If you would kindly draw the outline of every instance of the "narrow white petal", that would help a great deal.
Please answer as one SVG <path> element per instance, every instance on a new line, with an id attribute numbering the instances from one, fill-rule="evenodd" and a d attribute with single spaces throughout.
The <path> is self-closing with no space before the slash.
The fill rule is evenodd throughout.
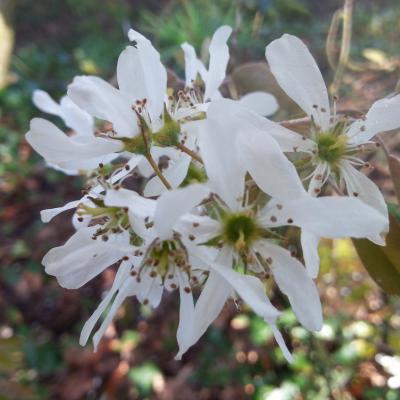
<path id="1" fill-rule="evenodd" d="M 205 83 L 205 92 L 204 96 L 205 100 L 213 99 L 220 86 L 224 80 L 229 59 L 229 49 L 227 45 L 227 42 L 232 32 L 232 28 L 228 26 L 222 26 L 217 29 L 212 38 L 209 49 L 210 59 L 206 82 Z"/>
<path id="2" fill-rule="evenodd" d="M 117 71 L 118 84 L 121 91 L 131 100 L 132 104 L 137 100 L 147 99 L 147 108 L 153 121 L 157 120 L 162 113 L 165 98 L 167 90 L 167 72 L 160 59 L 160 55 L 147 38 L 131 29 L 129 32 L 129 38 L 136 41 L 135 46 L 129 46 L 125 48 L 120 55 L 118 60 Z"/>
<path id="3" fill-rule="evenodd" d="M 266 47 L 266 57 L 270 67 L 271 71 L 281 87 L 308 115 L 313 117 L 316 123 L 325 131 L 329 126 L 330 112 L 328 93 L 321 73 L 313 57 L 304 43 L 298 38 L 291 35 L 285 34 L 280 38 L 275 40 Z M 315 104 L 319 109 L 314 108 Z"/>
<path id="4" fill-rule="evenodd" d="M 73 102 L 93 116 L 113 123 L 113 129 L 119 136 L 128 137 L 136 136 L 139 132 L 139 128 L 137 118 L 131 107 L 132 105 L 122 93 L 107 82 L 98 77 L 90 76 L 79 76 L 74 78 L 73 82 L 68 86 L 68 95 Z"/>
<path id="5" fill-rule="evenodd" d="M 308 196 L 288 202 L 282 202 L 282 208 L 272 207 L 267 210 L 260 220 L 267 227 L 275 226 L 292 225 L 300 227 L 320 237 L 335 238 L 345 237 L 366 238 L 364 237 L 373 238 L 375 242 L 383 244 L 384 242 L 380 234 L 385 231 L 387 224 L 387 219 L 379 212 L 370 206 L 355 198 L 343 197 L 323 197 L 315 198 Z"/>
<path id="6" fill-rule="evenodd" d="M 301 232 L 301 244 L 303 252 L 303 256 L 305 264 L 307 271 L 311 278 L 316 279 L 318 275 L 319 269 L 320 260 L 318 252 L 319 237 L 310 232 L 303 229 Z"/>
<path id="7" fill-rule="evenodd" d="M 292 308 L 301 324 L 306 328 L 312 331 L 319 331 L 322 327 L 322 310 L 318 291 L 313 281 L 300 261 L 291 256 L 290 252 L 281 247 L 263 240 L 256 245 L 257 249 L 263 257 L 272 259 L 271 268 L 274 278 L 280 290 L 287 295 Z"/>
<path id="8" fill-rule="evenodd" d="M 61 116 L 65 122 L 65 124 L 76 132 L 80 136 L 83 138 L 92 138 L 94 135 L 94 120 L 92 116 L 85 111 L 78 107 L 68 96 L 64 96 L 61 100 L 60 104 L 62 109 L 62 113 Z"/>
<path id="9" fill-rule="evenodd" d="M 68 203 L 61 207 L 54 208 L 50 209 L 41 210 L 40 214 L 42 222 L 47 223 L 51 221 L 54 217 L 63 212 L 77 207 L 80 202 L 80 200 L 76 200 Z"/>
<path id="10" fill-rule="evenodd" d="M 273 114 L 278 110 L 279 106 L 277 101 L 275 97 L 269 93 L 263 92 L 253 92 L 247 94 L 240 98 L 239 103 L 243 106 L 262 116 L 269 116 Z"/>
<path id="11" fill-rule="evenodd" d="M 157 232 L 160 239 L 164 240 L 170 237 L 172 230 L 179 218 L 190 211 L 204 199 L 209 195 L 209 189 L 204 185 L 198 184 L 194 184 L 183 188 L 177 189 L 163 193 L 158 199 L 154 217 L 154 227 Z"/>
<path id="12" fill-rule="evenodd" d="M 184 288 L 190 288 L 190 284 L 187 276 L 185 273 L 178 269 L 177 272 L 179 283 L 180 304 L 179 315 L 179 323 L 177 331 L 177 339 L 179 350 L 175 358 L 175 359 L 180 360 L 182 356 L 187 350 L 191 345 L 191 339 L 193 335 L 192 331 L 194 327 L 194 305 L 192 292 L 187 293 Z"/>
<path id="13" fill-rule="evenodd" d="M 92 158 L 110 154 L 121 150 L 121 143 L 115 140 L 99 138 L 95 138 L 89 143 L 83 144 L 75 141 L 73 137 L 69 137 L 49 121 L 39 118 L 33 118 L 30 124 L 30 131 L 26 134 L 26 138 L 29 144 L 43 157 L 50 163 L 63 166 L 63 163 L 80 162 Z"/>
<path id="14" fill-rule="evenodd" d="M 137 290 L 137 282 L 133 278 L 129 277 L 123 284 L 118 292 L 110 309 L 106 317 L 102 323 L 100 327 L 96 332 L 93 337 L 94 351 L 97 351 L 98 345 L 101 339 L 108 327 L 117 312 L 119 308 L 127 297 L 131 296 L 136 294 Z"/>
<path id="15" fill-rule="evenodd" d="M 241 155 L 244 163 L 252 177 L 260 188 L 269 195 L 279 200 L 291 199 L 301 197 L 306 193 L 295 167 L 287 158 L 283 153 L 275 140 L 264 132 L 253 128 L 240 135 L 240 141 Z"/>
<path id="16" fill-rule="evenodd" d="M 382 214 L 386 219 L 387 223 L 382 232 L 387 232 L 389 228 L 388 211 L 384 197 L 374 182 L 352 166 L 348 161 L 342 161 L 341 168 L 342 176 L 346 184 L 349 196 L 354 196 L 372 207 Z"/>
<path id="17" fill-rule="evenodd" d="M 244 189 L 245 168 L 239 160 L 237 138 L 240 131 L 246 129 L 247 125 L 243 125 L 238 118 L 231 114 L 229 106 L 226 108 L 230 101 L 220 100 L 211 103 L 208 112 L 208 118 L 197 125 L 198 131 L 198 143 L 210 185 L 215 192 L 226 202 L 231 209 L 239 209 Z"/>
<path id="18" fill-rule="evenodd" d="M 357 120 L 351 125 L 347 133 L 349 137 L 349 144 L 361 144 L 367 142 L 377 134 L 377 133 L 389 131 L 400 127 L 400 95 L 396 95 L 396 96 L 379 100 L 374 103 L 366 115 L 365 120 Z"/>
<path id="19" fill-rule="evenodd" d="M 69 289 L 75 289 L 80 287 L 99 274 L 106 268 L 122 258 L 129 250 L 129 236 L 121 234 L 119 235 L 110 235 L 108 242 L 103 242 L 100 238 L 92 241 L 91 237 L 97 226 L 79 229 L 63 246 L 56 247 L 47 252 L 42 261 L 45 268 L 46 273 L 55 276 L 62 287 Z"/>
<path id="20" fill-rule="evenodd" d="M 111 288 L 88 320 L 85 323 L 82 329 L 79 342 L 81 346 L 85 346 L 94 327 L 97 322 L 101 316 L 108 306 L 114 296 L 128 277 L 129 277 L 130 268 L 131 266 L 129 262 L 122 262 L 118 270 Z"/>
<path id="21" fill-rule="evenodd" d="M 193 46 L 186 42 L 180 45 L 184 53 L 185 63 L 185 83 L 187 87 L 192 87 L 193 83 L 196 79 L 198 71 L 197 67 L 198 63 L 196 52 Z"/>
<path id="22" fill-rule="evenodd" d="M 61 108 L 59 104 L 58 104 L 52 99 L 48 93 L 42 90 L 34 90 L 32 97 L 32 100 L 35 106 L 41 110 L 47 113 L 55 115 L 60 116 L 61 112 Z"/>

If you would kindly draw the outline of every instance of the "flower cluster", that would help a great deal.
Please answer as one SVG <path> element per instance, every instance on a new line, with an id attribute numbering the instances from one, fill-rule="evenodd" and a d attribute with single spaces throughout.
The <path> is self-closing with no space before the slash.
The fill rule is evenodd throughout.
<path id="1" fill-rule="evenodd" d="M 95 76 L 79 76 L 69 85 L 67 94 L 58 105 L 43 91 L 35 91 L 32 101 L 43 111 L 59 116 L 72 131 L 67 135 L 49 121 L 38 118 L 32 120 L 26 139 L 50 166 L 69 174 L 80 174 L 87 179 L 83 197 L 58 208 L 41 211 L 42 221 L 47 222 L 65 210 L 74 209 L 73 222 L 76 232 L 64 245 L 51 249 L 43 259 L 46 272 L 56 277 L 60 285 L 69 289 L 79 288 L 111 265 L 117 266 L 114 283 L 82 330 L 80 342 L 84 346 L 101 318 L 93 339 L 95 349 L 122 302 L 130 296 L 152 307 L 158 306 L 165 291 L 179 291 L 178 359 L 201 337 L 230 298 L 244 301 L 269 324 L 287 360 L 292 358 L 276 325 L 280 312 L 266 296 L 273 283 L 285 294 L 300 323 L 310 331 L 319 331 L 323 321 L 320 300 L 314 279 L 318 276 L 319 261 L 317 251 L 319 239 L 344 237 L 367 238 L 382 246 L 388 228 L 388 214 L 384 200 L 376 185 L 354 167 L 366 164 L 357 155 L 373 145 L 371 139 L 375 134 L 400 126 L 400 96 L 376 101 L 364 118 L 354 119 L 336 112 L 336 100 L 330 101 L 321 73 L 306 46 L 297 37 L 285 35 L 266 46 L 266 59 L 278 83 L 309 117 L 309 135 L 300 134 L 266 118 L 276 112 L 279 104 L 271 94 L 256 91 L 235 100 L 224 98 L 219 90 L 224 80 L 229 59 L 228 40 L 232 29 L 224 25 L 215 32 L 210 43 L 208 68 L 198 59 L 194 48 L 187 43 L 182 44 L 185 61 L 185 85 L 175 93 L 167 85 L 167 72 L 151 42 L 137 31 L 129 30 L 130 45 L 119 56 L 117 68 L 118 88 Z M 288 229 L 299 232 L 301 252 L 292 251 L 286 234 Z M 324 186 L 338 189 L 335 194 Z"/>

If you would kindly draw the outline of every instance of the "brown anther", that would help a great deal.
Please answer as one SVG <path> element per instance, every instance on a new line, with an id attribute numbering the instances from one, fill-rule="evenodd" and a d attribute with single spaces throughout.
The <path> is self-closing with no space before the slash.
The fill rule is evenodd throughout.
<path id="1" fill-rule="evenodd" d="M 166 277 L 169 279 L 173 279 L 173 274 L 170 274 Z"/>
<path id="2" fill-rule="evenodd" d="M 129 171 L 130 169 L 130 167 L 127 163 L 124 168 L 125 168 L 125 170 Z"/>
<path id="3" fill-rule="evenodd" d="M 270 265 L 272 264 L 273 260 L 271 257 L 267 257 L 269 258 L 266 258 L 266 262 Z"/>
<path id="4" fill-rule="evenodd" d="M 173 289 L 176 289 L 177 287 L 177 285 L 173 283 L 169 286 Z"/>
<path id="5" fill-rule="evenodd" d="M 283 207 L 283 205 L 281 204 L 277 204 L 276 206 L 280 211 Z"/>
<path id="6" fill-rule="evenodd" d="M 141 251 L 139 251 L 139 256 L 142 256 L 143 254 L 143 252 Z"/>
<path id="7" fill-rule="evenodd" d="M 147 102 L 147 98 L 145 98 L 142 100 L 142 103 L 144 106 Z"/>
<path id="8" fill-rule="evenodd" d="M 360 131 L 363 132 L 367 129 L 366 128 L 363 124 L 363 126 L 361 126 Z"/>
<path id="9" fill-rule="evenodd" d="M 122 260 L 127 261 L 129 260 L 129 256 L 124 256 L 123 255 Z"/>
<path id="10" fill-rule="evenodd" d="M 157 272 L 155 271 L 151 271 L 149 275 L 149 276 L 153 278 L 157 276 Z"/>
<path id="11" fill-rule="evenodd" d="M 316 180 L 322 180 L 323 179 L 323 175 L 321 174 L 317 174 L 315 177 Z"/>
<path id="12" fill-rule="evenodd" d="M 104 166 L 104 164 L 103 163 L 99 163 L 99 168 L 103 168 Z"/>
<path id="13" fill-rule="evenodd" d="M 315 109 L 319 108 L 318 107 L 318 105 L 314 104 L 311 106 Z"/>
<path id="14" fill-rule="evenodd" d="M 327 110 L 323 107 L 320 108 L 321 112 L 326 112 Z"/>
<path id="15" fill-rule="evenodd" d="M 79 222 L 82 222 L 83 221 L 83 217 L 79 217 L 77 218 Z"/>
<path id="16" fill-rule="evenodd" d="M 139 105 L 141 104 L 141 101 L 140 100 L 136 100 L 136 104 Z"/>
<path id="17" fill-rule="evenodd" d="M 197 222 L 195 222 L 191 225 L 196 228 L 199 227 L 199 223 Z"/>
<path id="18" fill-rule="evenodd" d="M 292 257 L 296 257 L 297 255 L 297 251 L 296 250 L 292 250 L 290 254 L 291 254 Z"/>
<path id="19" fill-rule="evenodd" d="M 146 216 L 144 220 L 145 223 L 148 223 L 149 221 L 149 216 Z"/>
<path id="20" fill-rule="evenodd" d="M 381 144 L 377 142 L 375 143 L 376 147 L 381 147 Z"/>
<path id="21" fill-rule="evenodd" d="M 149 300 L 148 299 L 144 299 L 143 301 L 143 305 L 145 305 L 149 304 Z"/>
<path id="22" fill-rule="evenodd" d="M 137 275 L 137 271 L 133 270 L 133 272 L 132 270 L 130 274 L 132 275 L 130 276 L 134 276 L 133 277 Z"/>
<path id="23" fill-rule="evenodd" d="M 314 191 L 317 195 L 318 194 L 321 192 L 321 189 L 319 188 L 315 188 Z"/>
<path id="24" fill-rule="evenodd" d="M 302 136 L 302 140 L 306 141 L 304 140 L 308 139 L 304 136 Z"/>
<path id="25" fill-rule="evenodd" d="M 195 236 L 192 234 L 191 234 L 188 236 L 191 241 L 194 241 L 195 240 Z"/>
<path id="26" fill-rule="evenodd" d="M 123 207 L 123 211 L 126 212 L 130 211 L 129 210 L 129 208 L 127 207 Z"/>
<path id="27" fill-rule="evenodd" d="M 277 222 L 277 217 L 275 216 L 271 216 L 270 219 L 272 223 L 273 221 L 273 223 Z"/>
<path id="28" fill-rule="evenodd" d="M 137 276 L 136 280 L 139 284 L 141 281 L 141 280 L 140 276 Z"/>
<path id="29" fill-rule="evenodd" d="M 288 218 L 290 219 L 287 219 L 287 223 L 292 224 L 293 223 L 293 219 L 292 218 Z"/>
<path id="30" fill-rule="evenodd" d="M 359 193 L 357 192 L 353 192 L 353 196 L 358 197 L 359 195 Z"/>
<path id="31" fill-rule="evenodd" d="M 103 235 L 102 238 L 102 240 L 106 242 L 107 240 L 108 242 L 109 237 L 107 235 Z"/>
<path id="32" fill-rule="evenodd" d="M 184 290 L 186 293 L 190 293 L 191 292 L 191 288 L 189 287 L 185 287 Z"/>

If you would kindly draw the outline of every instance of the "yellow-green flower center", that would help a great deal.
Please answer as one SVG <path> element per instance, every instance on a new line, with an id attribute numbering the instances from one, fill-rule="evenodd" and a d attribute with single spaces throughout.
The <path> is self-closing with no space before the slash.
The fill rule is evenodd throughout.
<path id="1" fill-rule="evenodd" d="M 224 215 L 222 222 L 222 235 L 223 241 L 235 247 L 239 251 L 244 251 L 249 248 L 254 241 L 259 237 L 261 230 L 256 221 L 250 213 L 242 212 L 238 213 L 228 214 Z"/>
<path id="2" fill-rule="evenodd" d="M 332 166 L 337 165 L 343 158 L 346 153 L 347 149 L 347 136 L 343 134 L 337 134 L 330 132 L 326 133 L 322 133 L 317 136 L 317 149 L 318 153 L 317 155 L 320 161 L 326 162 Z"/>

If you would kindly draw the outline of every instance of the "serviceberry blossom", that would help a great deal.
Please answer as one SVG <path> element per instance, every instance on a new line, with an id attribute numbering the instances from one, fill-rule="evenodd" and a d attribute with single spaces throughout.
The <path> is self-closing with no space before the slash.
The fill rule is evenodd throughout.
<path id="1" fill-rule="evenodd" d="M 376 101 L 365 116 L 355 120 L 336 112 L 336 98 L 331 107 L 326 86 L 322 76 L 314 59 L 303 42 L 295 36 L 286 34 L 266 46 L 266 58 L 273 74 L 281 87 L 303 110 L 311 119 L 309 136 L 303 136 L 304 142 L 300 145 L 295 144 L 291 149 L 286 146 L 286 136 L 291 133 L 287 128 L 285 135 L 282 139 L 285 151 L 302 151 L 309 154 L 308 165 L 312 171 L 308 176 L 309 181 L 308 190 L 310 194 L 316 196 L 320 194 L 322 187 L 330 178 L 346 189 L 348 195 L 356 197 L 378 210 L 386 218 L 386 224 L 381 231 L 383 236 L 389 228 L 387 205 L 379 189 L 370 179 L 356 169 L 355 166 L 370 166 L 356 154 L 366 150 L 367 146 L 376 145 L 371 140 L 376 134 L 400 127 L 400 115 L 397 111 L 400 107 L 400 95 Z M 314 278 L 317 274 L 319 261 L 317 252 L 311 253 L 306 252 L 306 262 Z M 315 246 L 319 239 L 305 230 L 302 234 L 303 247 Z M 382 238 L 369 238 L 379 245 L 384 243 Z M 294 138 L 299 138 L 298 134 L 293 132 Z"/>
<path id="2" fill-rule="evenodd" d="M 116 270 L 114 282 L 82 329 L 80 343 L 85 346 L 94 330 L 93 342 L 95 350 L 119 308 L 127 298 L 134 297 L 141 303 L 154 308 L 159 305 L 165 292 L 179 292 L 179 323 L 177 331 L 178 359 L 197 342 L 230 299 L 243 300 L 271 326 L 275 338 L 287 360 L 291 362 L 292 356 L 277 325 L 281 313 L 269 298 L 275 284 L 286 296 L 299 322 L 309 331 L 318 331 L 322 325 L 322 309 L 315 280 L 319 269 L 318 244 L 320 237 L 333 238 L 345 237 L 366 238 L 383 245 L 382 234 L 387 231 L 388 217 L 383 198 L 374 184 L 353 167 L 363 162 L 353 155 L 368 144 L 375 134 L 398 126 L 399 117 L 391 114 L 399 102 L 399 96 L 375 103 L 364 119 L 351 121 L 331 112 L 326 88 L 315 62 L 302 42 L 293 36 L 286 35 L 267 46 L 266 55 L 272 71 L 282 87 L 311 118 L 310 138 L 303 136 L 265 118 L 276 111 L 277 103 L 272 95 L 262 92 L 251 93 L 238 100 L 224 99 L 220 91 L 225 78 L 229 57 L 227 42 L 233 29 L 223 25 L 214 34 L 210 42 L 208 68 L 198 59 L 194 48 L 187 43 L 182 44 L 185 61 L 185 84 L 176 94 L 167 85 L 167 71 L 151 42 L 137 31 L 129 30 L 131 44 L 119 56 L 117 67 L 118 89 L 97 76 L 80 76 L 75 78 L 59 105 L 44 91 L 34 91 L 33 102 L 43 111 L 60 117 L 71 131 L 66 134 L 50 122 L 40 118 L 32 119 L 26 139 L 49 165 L 70 174 L 81 174 L 86 182 L 81 197 L 62 206 L 41 211 L 42 221 L 48 222 L 65 210 L 75 210 L 71 221 L 76 231 L 63 245 L 49 250 L 42 262 L 48 274 L 55 276 L 61 286 L 68 289 L 78 289 L 113 265 Z M 332 176 L 347 185 L 348 196 L 320 196 L 322 185 Z M 292 151 L 305 155 L 311 181 L 306 189 L 295 165 L 289 158 Z M 299 245 L 289 245 L 287 234 L 288 230 L 299 234 Z"/>
<path id="3" fill-rule="evenodd" d="M 274 138 L 246 122 L 247 118 L 240 118 L 246 111 L 241 105 L 229 100 L 220 100 L 210 104 L 206 120 L 198 123 L 198 137 L 201 154 L 213 199 L 205 206 L 215 223 L 207 223 L 208 227 L 191 224 L 187 226 L 189 237 L 200 246 L 214 246 L 220 250 L 216 260 L 209 260 L 210 274 L 202 293 L 196 304 L 192 342 L 196 342 L 219 313 L 228 298 L 235 292 L 246 302 L 267 322 L 271 324 L 275 336 L 287 359 L 292 359 L 276 327 L 276 319 L 280 313 L 269 301 L 264 288 L 265 281 L 271 274 L 281 291 L 286 294 L 296 315 L 303 326 L 313 332 L 322 328 L 322 311 L 316 286 L 299 260 L 289 251 L 281 246 L 284 242 L 279 228 L 286 226 L 296 226 L 320 236 L 332 238 L 347 236 L 359 237 L 378 236 L 386 221 L 378 211 L 356 199 L 333 197 L 314 198 L 306 192 L 294 166 L 285 156 Z M 201 227 L 201 238 L 196 238 L 196 231 Z M 245 179 L 248 171 L 252 179 Z M 205 233 L 209 239 L 204 243 Z"/>

